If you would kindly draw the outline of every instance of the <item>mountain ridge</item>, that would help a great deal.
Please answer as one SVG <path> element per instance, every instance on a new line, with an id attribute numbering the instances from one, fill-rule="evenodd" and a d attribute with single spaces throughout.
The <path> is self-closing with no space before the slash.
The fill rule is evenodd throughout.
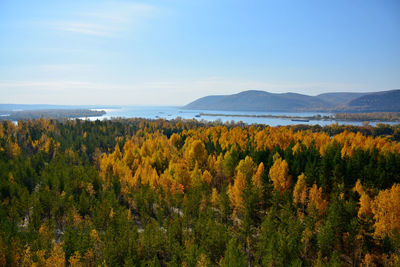
<path id="1" fill-rule="evenodd" d="M 303 94 L 289 92 L 287 93 L 275 93 L 259 90 L 249 90 L 229 95 L 211 95 L 200 98 L 184 106 L 183 109 L 198 110 L 245 111 L 276 112 L 303 112 L 307 111 L 344 112 L 369 112 L 378 111 L 383 112 L 388 111 L 400 111 L 400 89 L 394 89 L 392 90 L 367 93 L 343 92 L 337 92 L 320 94 L 316 96 L 311 96 Z"/>

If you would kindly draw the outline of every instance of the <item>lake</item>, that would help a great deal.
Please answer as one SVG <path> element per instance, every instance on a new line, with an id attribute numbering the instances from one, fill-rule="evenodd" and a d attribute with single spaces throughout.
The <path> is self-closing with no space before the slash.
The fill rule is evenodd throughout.
<path id="1" fill-rule="evenodd" d="M 241 121 L 247 124 L 264 124 L 272 126 L 282 125 L 280 126 L 299 124 L 306 124 L 313 125 L 318 124 L 322 126 L 329 125 L 336 122 L 342 125 L 362 125 L 362 122 L 353 122 L 329 120 L 325 121 L 321 120 L 311 120 L 307 122 L 292 121 L 291 119 L 279 118 L 242 117 L 238 116 L 198 116 L 202 113 L 215 114 L 244 115 L 276 115 L 297 116 L 301 117 L 318 115 L 325 116 L 331 115 L 330 113 L 312 112 L 296 112 L 292 113 L 288 112 L 256 112 L 234 111 L 199 110 L 186 110 L 179 107 L 161 106 L 124 106 L 117 109 L 99 109 L 106 111 L 106 114 L 102 116 L 86 118 L 90 120 L 118 118 L 137 118 L 156 119 L 160 118 L 168 120 L 175 119 L 179 117 L 185 119 L 192 119 L 210 121 L 214 121 L 219 120 L 223 122 L 239 122 Z M 371 122 L 370 125 L 375 126 L 378 122 Z M 384 122 L 388 124 L 397 124 L 393 122 Z"/>

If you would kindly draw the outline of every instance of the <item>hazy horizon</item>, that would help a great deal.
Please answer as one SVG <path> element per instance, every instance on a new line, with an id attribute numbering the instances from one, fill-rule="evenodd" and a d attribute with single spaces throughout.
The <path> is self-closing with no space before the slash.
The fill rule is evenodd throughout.
<path id="1" fill-rule="evenodd" d="M 159 107 L 182 107 L 200 98 L 208 96 L 231 95 L 229 94 L 214 94 L 216 95 L 211 95 L 201 96 L 198 98 L 189 101 L 189 102 L 181 104 L 173 104 L 169 105 L 163 104 L 140 104 L 142 103 L 134 104 L 100 104 L 93 103 L 71 104 L 65 104 L 43 103 L 12 103 L 0 102 L 0 105 L 28 105 L 61 106 L 59 107 L 66 106 L 74 106 L 78 107 L 83 106 L 91 107 L 89 106 L 98 107 L 102 106 L 110 108 L 113 107 L 131 106 L 135 106 L 152 107 L 150 106 Z M 323 94 L 336 93 L 342 93 L 340 92 L 324 92 L 326 93 L 316 94 L 310 94 L 310 96 L 315 96 Z M 371 93 L 369 92 L 347 92 L 347 91 L 344 93 Z M 289 92 L 276 93 L 279 94 L 291 93 L 295 93 L 297 92 L 293 92 L 287 91 Z M 398 90 L 400 89 L 394 88 L 390 90 Z M 382 92 L 387 91 L 389 90 L 386 90 L 382 91 L 375 91 L 378 92 Z M 257 91 L 266 91 L 264 90 L 254 90 Z M 247 91 L 254 91 L 252 90 L 244 90 Z M 241 91 L 237 93 L 240 93 L 245 91 Z M 236 94 L 236 93 L 232 93 L 232 94 Z"/>
<path id="2" fill-rule="evenodd" d="M 181 106 L 203 96 L 232 94 L 247 90 L 261 90 L 276 93 L 290 92 L 311 95 L 332 92 L 374 92 L 400 88 L 400 2 L 395 0 L 379 1 L 273 1 L 182 1 L 178 0 L 154 1 L 124 1 L 86 0 L 77 2 L 65 1 L 20 1 L 2 0 L 0 4 L 0 93 L 0 103 L 11 104 Z"/>

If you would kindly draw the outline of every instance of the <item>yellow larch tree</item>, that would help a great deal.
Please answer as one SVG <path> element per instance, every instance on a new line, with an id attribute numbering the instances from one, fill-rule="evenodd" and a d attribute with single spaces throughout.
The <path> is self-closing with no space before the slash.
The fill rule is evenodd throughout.
<path id="1" fill-rule="evenodd" d="M 65 255 L 61 245 L 54 242 L 53 249 L 49 257 L 47 258 L 46 263 L 47 266 L 62 267 L 66 266 L 65 265 Z"/>
<path id="2" fill-rule="evenodd" d="M 189 144 L 188 153 L 188 159 L 191 167 L 194 167 L 195 163 L 199 164 L 199 167 L 202 167 L 205 163 L 208 157 L 208 155 L 204 145 L 202 141 L 200 140 L 194 140 L 193 142 Z"/>
<path id="3" fill-rule="evenodd" d="M 207 170 L 205 170 L 202 175 L 202 178 L 203 182 L 207 183 L 209 185 L 211 184 L 213 179 L 211 173 Z"/>
<path id="4" fill-rule="evenodd" d="M 79 261 L 81 260 L 81 256 L 79 252 L 80 251 L 75 251 L 75 252 L 69 259 L 69 265 L 72 267 L 80 267 L 84 265 Z"/>
<path id="5" fill-rule="evenodd" d="M 259 201 L 259 203 L 262 203 L 263 201 L 263 183 L 262 178 L 264 171 L 264 164 L 261 162 L 257 168 L 257 169 L 256 173 L 252 176 L 251 181 L 252 184 L 254 188 L 255 193 L 258 197 Z"/>
<path id="6" fill-rule="evenodd" d="M 115 147 L 114 152 L 113 151 L 112 155 L 115 160 L 120 160 L 122 158 L 122 154 L 120 150 L 120 146 L 119 148 L 118 142 Z"/>
<path id="7" fill-rule="evenodd" d="M 236 169 L 237 172 L 241 172 L 247 179 L 249 179 L 253 176 L 255 169 L 256 166 L 254 162 L 251 157 L 247 156 L 246 155 L 245 159 L 240 161 L 236 168 Z"/>
<path id="8" fill-rule="evenodd" d="M 374 200 L 372 206 L 372 212 L 374 217 L 375 223 L 374 225 L 375 229 L 374 236 L 378 238 L 382 238 L 386 235 L 391 236 L 394 230 L 400 231 L 400 184 L 394 184 L 391 189 L 384 190 L 380 191 Z"/>
<path id="9" fill-rule="evenodd" d="M 230 185 L 228 189 L 228 194 L 230 198 L 231 202 L 231 204 L 234 210 L 234 214 L 236 214 L 241 211 L 244 207 L 243 202 L 243 198 L 242 194 L 246 186 L 246 178 L 244 174 L 239 171 L 235 177 L 233 186 Z"/>
<path id="10" fill-rule="evenodd" d="M 371 254 L 367 253 L 364 257 L 363 261 L 362 259 L 362 265 L 360 266 L 367 267 L 376 267 L 376 264 L 374 262 L 374 256 Z"/>
<path id="11" fill-rule="evenodd" d="M 292 151 L 293 155 L 300 152 L 301 150 L 301 144 L 298 142 L 293 146 Z"/>
<path id="12" fill-rule="evenodd" d="M 211 265 L 211 263 L 207 256 L 203 253 L 201 253 L 197 261 L 196 266 L 197 267 L 206 267 Z"/>
<path id="13" fill-rule="evenodd" d="M 153 189 L 157 187 L 159 181 L 159 177 L 156 171 L 151 165 L 149 160 L 146 160 L 137 170 L 133 178 L 134 182 L 134 184 L 138 183 L 140 181 L 141 184 L 149 184 Z"/>
<path id="14" fill-rule="evenodd" d="M 41 266 L 47 267 L 45 256 L 46 252 L 43 248 L 42 250 L 40 250 L 36 251 L 36 257 L 37 261 L 32 264 L 32 267 L 43 267 Z"/>
<path id="15" fill-rule="evenodd" d="M 181 138 L 179 134 L 175 133 L 171 135 L 170 140 L 170 144 L 173 146 L 178 148 Z"/>
<path id="16" fill-rule="evenodd" d="M 170 162 L 168 171 L 171 176 L 177 183 L 181 184 L 186 188 L 190 187 L 190 173 L 189 169 L 185 160 L 181 159 L 177 159 L 177 161 L 171 162 Z"/>
<path id="17" fill-rule="evenodd" d="M 268 137 L 267 132 L 266 130 L 260 130 L 262 131 L 258 131 L 255 136 L 256 145 L 256 149 L 259 151 L 263 150 L 267 148 Z"/>
<path id="18" fill-rule="evenodd" d="M 298 179 L 294 188 L 293 193 L 293 202 L 296 204 L 300 204 L 304 206 L 306 204 L 308 192 L 307 193 L 308 190 L 306 182 L 306 178 L 304 174 L 305 173 L 303 173 L 298 176 Z"/>
<path id="19" fill-rule="evenodd" d="M 213 171 L 215 174 L 213 181 L 213 185 L 217 186 L 217 188 L 221 188 L 222 184 L 225 182 L 226 174 L 224 163 L 224 157 L 222 153 L 220 153 L 220 154 L 217 158 L 214 164 L 214 168 Z"/>
<path id="20" fill-rule="evenodd" d="M 220 202 L 219 197 L 219 196 L 218 192 L 216 188 L 213 188 L 212 191 L 211 198 L 211 202 L 214 207 L 218 207 Z"/>
<path id="21" fill-rule="evenodd" d="M 8 157 L 13 158 L 17 157 L 21 152 L 21 150 L 18 144 L 13 142 L 10 137 L 9 139 L 8 137 L 6 144 L 6 152 Z"/>
<path id="22" fill-rule="evenodd" d="M 270 169 L 269 174 L 270 177 L 273 183 L 274 189 L 282 193 L 289 189 L 291 185 L 291 177 L 289 174 L 289 168 L 287 163 L 284 159 L 283 161 L 277 152 L 274 156 L 274 162 Z"/>
<path id="23" fill-rule="evenodd" d="M 264 172 L 265 168 L 264 169 L 264 164 L 261 162 L 257 168 L 257 170 L 255 174 L 253 175 L 252 180 L 252 185 L 256 187 L 258 190 L 262 190 L 263 188 L 262 180 L 262 176 Z"/>
<path id="24" fill-rule="evenodd" d="M 309 199 L 308 208 L 310 211 L 313 207 L 314 208 L 318 210 L 320 215 L 323 215 L 325 212 L 328 205 L 328 202 L 322 198 L 322 187 L 318 188 L 316 184 L 315 184 L 310 188 L 309 193 Z"/>
<path id="25" fill-rule="evenodd" d="M 191 181 L 191 185 L 193 188 L 200 187 L 202 183 L 202 175 L 200 170 L 199 169 L 198 163 L 196 161 L 195 167 L 191 172 L 191 177 L 190 175 Z"/>
<path id="26" fill-rule="evenodd" d="M 360 181 L 361 180 L 357 180 L 355 187 L 354 186 L 353 191 L 357 192 L 360 196 L 360 203 L 359 201 L 360 207 L 358 211 L 358 216 L 360 219 L 364 217 L 362 216 L 368 216 L 372 215 L 372 201 L 368 194 L 365 191 Z"/>
<path id="27" fill-rule="evenodd" d="M 174 194 L 178 186 L 177 182 L 176 182 L 170 174 L 168 170 L 165 171 L 165 172 L 160 175 L 159 181 L 160 185 L 166 194 Z"/>
<path id="28" fill-rule="evenodd" d="M 128 140 L 125 144 L 123 148 L 124 151 L 123 160 L 128 167 L 132 170 L 135 171 L 140 162 L 140 156 L 139 149 L 135 146 L 131 140 Z"/>
<path id="29" fill-rule="evenodd" d="M 31 267 L 33 265 L 33 261 L 32 257 L 34 256 L 29 245 L 27 245 L 22 254 L 21 259 L 21 266 L 26 267 Z"/>

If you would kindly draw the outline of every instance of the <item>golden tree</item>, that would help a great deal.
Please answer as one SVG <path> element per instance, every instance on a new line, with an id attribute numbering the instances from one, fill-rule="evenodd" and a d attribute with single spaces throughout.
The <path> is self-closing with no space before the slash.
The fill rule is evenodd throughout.
<path id="1" fill-rule="evenodd" d="M 6 152 L 8 157 L 13 158 L 14 158 L 21 154 L 21 150 L 18 144 L 13 142 L 12 142 L 10 138 L 8 138 L 6 144 Z"/>
<path id="2" fill-rule="evenodd" d="M 114 152 L 112 154 L 113 158 L 116 160 L 118 159 L 119 161 L 122 157 L 122 154 L 120 150 L 120 148 L 118 144 L 118 142 L 115 147 Z"/>
<path id="3" fill-rule="evenodd" d="M 308 191 L 304 173 L 303 173 L 298 176 L 298 179 L 293 191 L 293 202 L 296 204 L 306 205 L 307 195 L 307 191 Z"/>
<path id="4" fill-rule="evenodd" d="M 71 267 L 79 267 L 84 265 L 79 261 L 81 260 L 81 256 L 79 252 L 80 251 L 75 251 L 74 255 L 72 255 L 69 259 L 69 263 Z"/>
<path id="5" fill-rule="evenodd" d="M 202 167 L 206 161 L 208 157 L 207 150 L 206 152 L 205 147 L 202 141 L 200 140 L 194 140 L 189 146 L 189 150 L 188 155 L 189 161 L 191 165 L 191 167 L 195 167 L 194 166 L 197 162 L 201 168 Z"/>
<path id="6" fill-rule="evenodd" d="M 60 244 L 54 243 L 52 252 L 51 253 L 49 257 L 47 258 L 46 263 L 47 266 L 61 267 L 65 266 L 65 257 L 64 252 Z"/>
<path id="7" fill-rule="evenodd" d="M 361 180 L 357 180 L 355 187 L 354 186 L 353 191 L 358 192 L 358 193 L 360 196 L 360 207 L 358 213 L 358 217 L 361 218 L 364 216 L 368 216 L 372 215 L 372 201 L 368 194 L 365 191 L 360 181 Z"/>
<path id="8" fill-rule="evenodd" d="M 274 163 L 271 167 L 269 173 L 271 179 L 273 183 L 274 189 L 282 193 L 289 189 L 291 185 L 291 177 L 289 174 L 289 168 L 287 163 L 284 159 L 283 161 L 277 152 L 274 156 Z"/>
<path id="9" fill-rule="evenodd" d="M 219 196 L 218 192 L 216 188 L 213 188 L 212 191 L 211 198 L 211 202 L 214 207 L 218 207 L 219 205 L 220 199 L 219 201 Z"/>
<path id="10" fill-rule="evenodd" d="M 212 182 L 213 178 L 211 174 L 208 170 L 205 170 L 202 175 L 202 178 L 203 182 L 207 183 L 209 186 Z"/>
<path id="11" fill-rule="evenodd" d="M 239 171 L 236 176 L 234 182 L 233 186 L 230 185 L 228 189 L 228 194 L 230 198 L 232 207 L 233 207 L 234 211 L 235 215 L 236 214 L 241 211 L 244 207 L 243 202 L 243 198 L 242 194 L 246 186 L 246 178 L 244 174 Z"/>
<path id="12" fill-rule="evenodd" d="M 251 157 L 247 156 L 246 155 L 245 159 L 240 161 L 236 168 L 236 171 L 240 172 L 248 179 L 252 177 L 254 173 L 256 167 L 254 162 Z"/>
<path id="13" fill-rule="evenodd" d="M 318 210 L 321 216 L 322 215 L 325 213 L 325 212 L 328 205 L 328 202 L 322 198 L 322 187 L 318 188 L 316 184 L 315 184 L 310 188 L 309 193 L 309 198 L 308 209 L 310 209 L 314 208 Z"/>
<path id="14" fill-rule="evenodd" d="M 262 190 L 262 176 L 264 172 L 264 164 L 261 162 L 258 167 L 256 173 L 254 174 L 252 178 L 252 182 L 253 186 L 255 186 L 258 190 Z"/>
<path id="15" fill-rule="evenodd" d="M 378 238 L 382 238 L 386 235 L 391 236 L 394 229 L 395 230 L 400 231 L 400 184 L 394 184 L 391 189 L 384 190 L 379 192 L 378 196 L 374 200 L 372 206 L 372 212 L 374 216 L 375 222 L 374 226 L 375 228 L 374 236 Z"/>
<path id="16" fill-rule="evenodd" d="M 143 165 L 139 166 L 133 178 L 135 185 L 140 179 L 141 184 L 149 184 L 153 189 L 157 187 L 159 183 L 159 177 L 156 170 L 152 167 L 149 161 L 150 160 L 146 160 Z"/>
<path id="17" fill-rule="evenodd" d="M 199 169 L 198 163 L 196 161 L 195 167 L 192 171 L 191 174 L 190 179 L 191 177 L 191 186 L 195 188 L 198 187 L 200 187 L 202 182 L 202 175 L 200 170 Z"/>
<path id="18" fill-rule="evenodd" d="M 179 145 L 180 139 L 180 135 L 176 133 L 175 133 L 171 135 L 170 140 L 170 144 L 173 146 L 178 147 Z"/>

